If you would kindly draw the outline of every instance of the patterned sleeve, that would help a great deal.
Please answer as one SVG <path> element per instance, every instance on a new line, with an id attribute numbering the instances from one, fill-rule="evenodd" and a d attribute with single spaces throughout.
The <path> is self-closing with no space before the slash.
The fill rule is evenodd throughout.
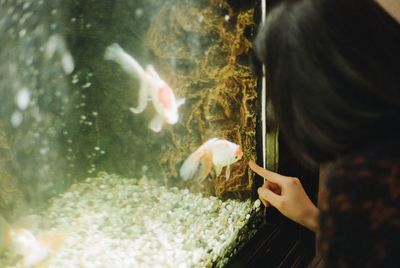
<path id="1" fill-rule="evenodd" d="M 326 192 L 321 197 L 321 204 L 319 244 L 322 257 L 326 267 L 400 267 L 400 160 L 398 151 L 387 155 L 378 150 L 369 153 L 361 154 L 338 161 L 334 164 L 326 179 L 325 188 Z"/>

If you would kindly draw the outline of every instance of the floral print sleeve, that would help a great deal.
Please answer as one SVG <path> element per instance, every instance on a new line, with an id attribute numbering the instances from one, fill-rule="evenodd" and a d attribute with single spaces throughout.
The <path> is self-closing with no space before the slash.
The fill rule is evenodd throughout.
<path id="1" fill-rule="evenodd" d="M 338 160 L 332 167 L 326 179 L 325 187 L 326 191 L 322 197 L 321 204 L 319 244 L 322 257 L 326 267 L 400 267 L 400 146 L 392 146 L 376 148 Z"/>

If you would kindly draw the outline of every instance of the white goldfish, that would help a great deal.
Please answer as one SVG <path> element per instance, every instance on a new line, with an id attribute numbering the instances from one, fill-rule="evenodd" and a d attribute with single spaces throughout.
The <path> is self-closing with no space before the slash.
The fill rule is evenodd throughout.
<path id="1" fill-rule="evenodd" d="M 185 160 L 180 169 L 180 175 L 183 180 L 189 180 L 194 179 L 201 182 L 208 176 L 213 167 L 217 176 L 219 176 L 223 168 L 226 167 L 225 177 L 229 180 L 230 174 L 230 165 L 236 162 L 242 158 L 243 154 L 240 146 L 224 139 L 212 138 L 203 144 Z"/>
<path id="2" fill-rule="evenodd" d="M 166 122 L 172 125 L 178 122 L 178 109 L 185 101 L 185 99 L 177 99 L 173 91 L 167 83 L 163 80 L 160 77 L 152 65 L 148 65 L 145 70 L 141 66 L 135 59 L 124 51 L 118 44 L 115 43 L 107 47 L 104 57 L 107 60 L 113 61 L 119 64 L 126 73 L 135 77 L 138 77 L 140 81 L 139 98 L 139 102 L 136 108 L 130 108 L 130 111 L 136 114 L 143 112 L 147 106 L 149 99 L 151 99 L 157 113 L 149 124 L 149 128 L 156 132 L 161 131 L 162 125 Z"/>
<path id="3" fill-rule="evenodd" d="M 2 248 L 8 250 L 12 256 L 18 256 L 22 257 L 22 261 L 23 267 L 35 267 L 42 264 L 52 256 L 60 247 L 64 239 L 64 234 L 60 233 L 55 233 L 44 235 L 37 237 L 29 230 L 20 228 L 11 228 L 4 218 L 0 217 L 0 225 L 4 240 L 0 240 Z"/>

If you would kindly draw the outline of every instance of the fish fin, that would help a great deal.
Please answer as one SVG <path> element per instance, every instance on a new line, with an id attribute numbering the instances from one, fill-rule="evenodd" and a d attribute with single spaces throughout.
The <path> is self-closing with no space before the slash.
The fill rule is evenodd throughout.
<path id="1" fill-rule="evenodd" d="M 21 256 L 22 256 L 25 267 L 43 268 L 48 266 L 47 263 L 60 248 L 64 241 L 66 233 L 62 232 L 54 232 L 56 233 L 46 234 L 39 236 L 33 240 L 26 242 L 23 249 L 15 252 Z M 38 241 L 34 244 L 33 241 Z M 29 246 L 29 250 L 27 250 Z"/>
<path id="2" fill-rule="evenodd" d="M 179 107 L 184 104 L 186 100 L 184 99 L 186 98 L 179 98 L 179 100 L 178 98 L 176 102 L 178 107 Z"/>
<path id="3" fill-rule="evenodd" d="M 203 182 L 206 177 L 208 176 L 212 169 L 212 155 L 210 151 L 208 150 L 204 150 L 204 152 L 201 158 L 200 159 L 199 165 L 196 173 L 194 177 L 195 180 L 201 182 Z"/>
<path id="4" fill-rule="evenodd" d="M 156 71 L 153 65 L 147 65 L 146 68 L 146 72 L 151 76 L 154 78 L 161 80 L 162 80 L 158 73 Z"/>
<path id="5" fill-rule="evenodd" d="M 150 122 L 149 124 L 149 128 L 155 132 L 160 132 L 162 128 L 163 122 L 163 118 L 158 114 L 156 114 Z"/>
<path id="6" fill-rule="evenodd" d="M 231 170 L 230 169 L 230 165 L 229 165 L 227 167 L 226 165 L 225 175 L 227 181 L 230 177 Z"/>
<path id="7" fill-rule="evenodd" d="M 214 166 L 214 168 L 216 173 L 216 177 L 217 177 L 221 174 L 222 168 L 223 167 L 216 165 L 218 166 Z"/>
<path id="8" fill-rule="evenodd" d="M 57 232 L 49 234 L 48 234 L 38 237 L 39 242 L 40 242 L 44 245 L 48 246 L 52 251 L 56 251 L 59 250 L 65 239 L 66 235 L 66 233 L 62 232 Z"/>
<path id="9" fill-rule="evenodd" d="M 215 142 L 216 142 L 220 139 L 218 138 L 211 138 L 205 142 L 204 145 L 207 146 L 213 146 Z"/>
<path id="10" fill-rule="evenodd" d="M 145 75 L 145 72 L 139 63 L 131 56 L 124 51 L 117 43 L 113 43 L 113 44 L 107 47 L 104 54 L 104 59 L 107 60 L 113 61 L 119 64 L 121 67 L 127 74 L 135 76 L 142 77 Z"/>
<path id="11" fill-rule="evenodd" d="M 143 112 L 147 106 L 149 98 L 149 95 L 148 86 L 146 82 L 142 80 L 141 83 L 141 85 L 139 91 L 139 95 L 138 106 L 135 108 L 131 107 L 130 110 L 132 112 L 136 114 Z"/>
<path id="12" fill-rule="evenodd" d="M 12 229 L 12 244 L 10 247 L 10 251 L 11 255 L 16 257 L 18 256 L 22 257 L 23 267 L 34 267 L 48 258 L 50 251 L 50 247 L 44 244 L 40 241 L 37 238 L 32 232 L 26 229 Z"/>
<path id="13" fill-rule="evenodd" d="M 202 181 L 207 177 L 211 170 L 212 166 L 211 155 L 210 151 L 203 148 L 199 148 L 186 159 L 181 167 L 179 172 L 180 176 L 183 180 L 190 180 L 194 179 Z"/>

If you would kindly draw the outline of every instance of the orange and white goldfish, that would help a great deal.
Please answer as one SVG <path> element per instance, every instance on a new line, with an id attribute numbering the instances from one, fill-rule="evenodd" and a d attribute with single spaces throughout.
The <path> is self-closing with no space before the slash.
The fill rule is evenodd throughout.
<path id="1" fill-rule="evenodd" d="M 0 247 L 9 251 L 11 255 L 16 257 L 18 256 L 22 257 L 22 263 L 23 267 L 35 267 L 43 263 L 51 257 L 62 245 L 64 238 L 64 233 L 53 233 L 36 237 L 32 232 L 26 229 L 18 228 L 14 229 L 8 224 L 4 218 L 0 216 L 1 231 L 2 233 L 0 242 L 1 242 Z"/>
<path id="2" fill-rule="evenodd" d="M 138 77 L 140 81 L 139 98 L 139 102 L 136 108 L 131 107 L 130 111 L 136 114 L 143 112 L 147 106 L 149 99 L 151 99 L 157 113 L 149 124 L 149 128 L 156 132 L 161 131 L 162 127 L 165 122 L 172 125 L 178 122 L 178 108 L 185 102 L 185 98 L 177 99 L 173 91 L 167 83 L 161 78 L 152 65 L 148 65 L 144 70 L 141 66 L 135 59 L 124 51 L 118 44 L 115 43 L 106 48 L 104 59 L 113 61 L 119 64 L 126 73 L 135 77 Z"/>
<path id="3" fill-rule="evenodd" d="M 236 144 L 224 139 L 212 138 L 203 144 L 185 160 L 180 169 L 180 177 L 184 180 L 189 180 L 194 179 L 202 182 L 210 173 L 213 167 L 217 176 L 219 176 L 223 168 L 226 167 L 225 177 L 229 180 L 230 174 L 230 165 L 236 162 L 242 158 L 243 154 L 240 146 Z"/>

